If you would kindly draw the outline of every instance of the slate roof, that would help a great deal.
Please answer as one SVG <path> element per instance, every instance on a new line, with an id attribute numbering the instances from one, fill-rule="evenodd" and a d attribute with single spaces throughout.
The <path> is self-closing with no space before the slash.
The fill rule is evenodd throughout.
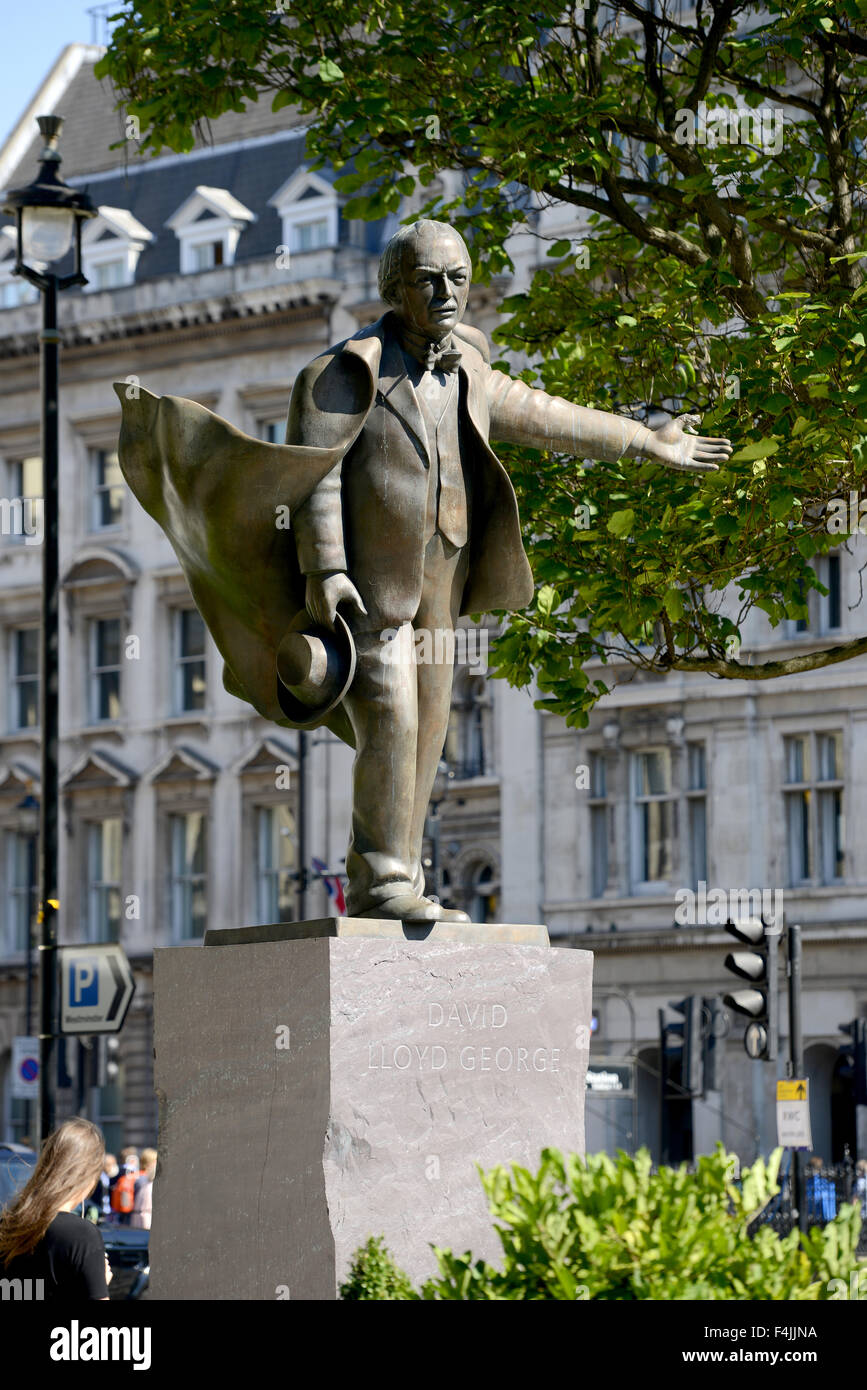
<path id="1" fill-rule="evenodd" d="M 72 44 L 64 49 L 46 79 L 47 83 L 65 60 L 80 59 L 77 69 L 55 100 L 41 103 L 37 114 L 60 114 L 65 122 L 61 142 L 64 177 L 68 180 L 99 171 L 113 170 L 128 158 L 130 166 L 146 166 L 152 156 L 139 156 L 135 142 L 127 142 L 126 149 L 110 149 L 112 144 L 125 138 L 123 112 L 114 109 L 117 97 L 107 80 L 96 81 L 93 70 L 96 59 L 104 49 Z M 241 113 L 228 112 L 215 121 L 204 123 L 201 133 L 196 134 L 196 149 L 228 142 L 251 139 L 300 127 L 303 119 L 293 107 L 285 107 L 275 114 L 271 109 L 271 97 L 267 93 Z M 9 172 L 6 188 L 30 183 L 37 169 L 41 140 L 34 120 L 32 137 L 21 157 Z M 163 149 L 162 156 L 171 152 Z"/>
<path id="2" fill-rule="evenodd" d="M 86 180 L 75 179 L 76 185 L 86 187 L 94 204 L 126 209 L 153 234 L 155 239 L 142 251 L 135 273 L 136 282 L 180 273 L 180 243 L 175 233 L 164 225 L 199 184 L 226 189 L 258 217 L 242 230 L 235 254 L 235 263 L 273 257 L 282 240 L 282 221 L 268 201 L 283 183 L 305 163 L 306 145 L 304 131 L 256 142 L 245 148 L 224 150 L 219 146 L 127 172 Z M 382 248 L 384 222 L 365 223 L 365 249 L 376 254 Z M 339 242 L 344 245 L 348 240 L 348 225 L 339 219 Z M 72 254 L 58 268 L 61 274 L 72 269 Z M 317 172 L 325 179 L 333 183 L 334 173 L 326 168 Z"/>

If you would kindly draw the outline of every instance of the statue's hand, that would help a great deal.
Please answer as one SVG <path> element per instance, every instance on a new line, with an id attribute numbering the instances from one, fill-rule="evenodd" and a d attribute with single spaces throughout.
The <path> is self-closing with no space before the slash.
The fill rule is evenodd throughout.
<path id="1" fill-rule="evenodd" d="M 367 616 L 367 611 L 356 588 L 345 572 L 339 571 L 307 575 L 305 602 L 307 610 L 314 622 L 333 630 L 338 606 L 344 602 L 354 608 L 359 616 Z"/>
<path id="2" fill-rule="evenodd" d="M 692 415 L 684 415 L 675 418 L 654 431 L 649 431 L 649 439 L 640 451 L 642 456 L 681 471 L 704 472 L 718 471 L 719 465 L 727 460 L 732 452 L 732 445 L 727 438 L 707 437 L 686 432 L 686 427 L 695 428 L 700 422 L 699 417 Z"/>

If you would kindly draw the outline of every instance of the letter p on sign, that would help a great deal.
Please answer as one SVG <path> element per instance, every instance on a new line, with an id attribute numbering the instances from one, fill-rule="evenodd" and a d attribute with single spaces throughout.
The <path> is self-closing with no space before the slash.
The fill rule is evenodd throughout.
<path id="1" fill-rule="evenodd" d="M 72 1007 L 93 1007 L 98 1005 L 98 963 L 96 958 L 80 958 L 70 963 L 70 1002 Z"/>

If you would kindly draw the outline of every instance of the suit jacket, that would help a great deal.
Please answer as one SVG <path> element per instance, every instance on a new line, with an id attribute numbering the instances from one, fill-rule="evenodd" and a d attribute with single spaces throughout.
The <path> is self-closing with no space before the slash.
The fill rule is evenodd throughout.
<path id="1" fill-rule="evenodd" d="M 389 625 L 411 619 L 418 607 L 423 573 L 423 534 L 430 458 L 424 422 L 398 344 L 392 312 L 326 352 L 303 369 L 295 383 L 289 409 L 286 443 L 339 450 L 340 457 L 295 515 L 293 527 L 301 572 L 344 571 L 374 603 L 378 618 Z M 461 447 L 470 450 L 474 495 L 469 574 L 463 597 L 461 614 L 518 609 L 529 605 L 533 592 L 532 574 L 523 548 L 515 492 L 504 468 L 490 448 L 489 438 L 616 459 L 610 448 L 601 451 L 596 414 L 492 369 L 487 341 L 479 330 L 461 324 L 453 331 L 461 353 Z"/>

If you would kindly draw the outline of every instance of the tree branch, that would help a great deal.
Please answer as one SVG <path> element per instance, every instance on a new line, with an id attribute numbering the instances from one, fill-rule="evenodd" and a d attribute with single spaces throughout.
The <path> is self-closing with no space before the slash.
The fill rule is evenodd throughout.
<path id="1" fill-rule="evenodd" d="M 769 679 L 819 669 L 846 661 L 867 653 L 867 637 L 862 637 L 831 648 L 797 655 L 779 660 L 767 661 L 753 665 L 729 659 L 680 657 L 675 659 L 667 669 L 702 672 L 722 677 L 755 680 Z"/>

